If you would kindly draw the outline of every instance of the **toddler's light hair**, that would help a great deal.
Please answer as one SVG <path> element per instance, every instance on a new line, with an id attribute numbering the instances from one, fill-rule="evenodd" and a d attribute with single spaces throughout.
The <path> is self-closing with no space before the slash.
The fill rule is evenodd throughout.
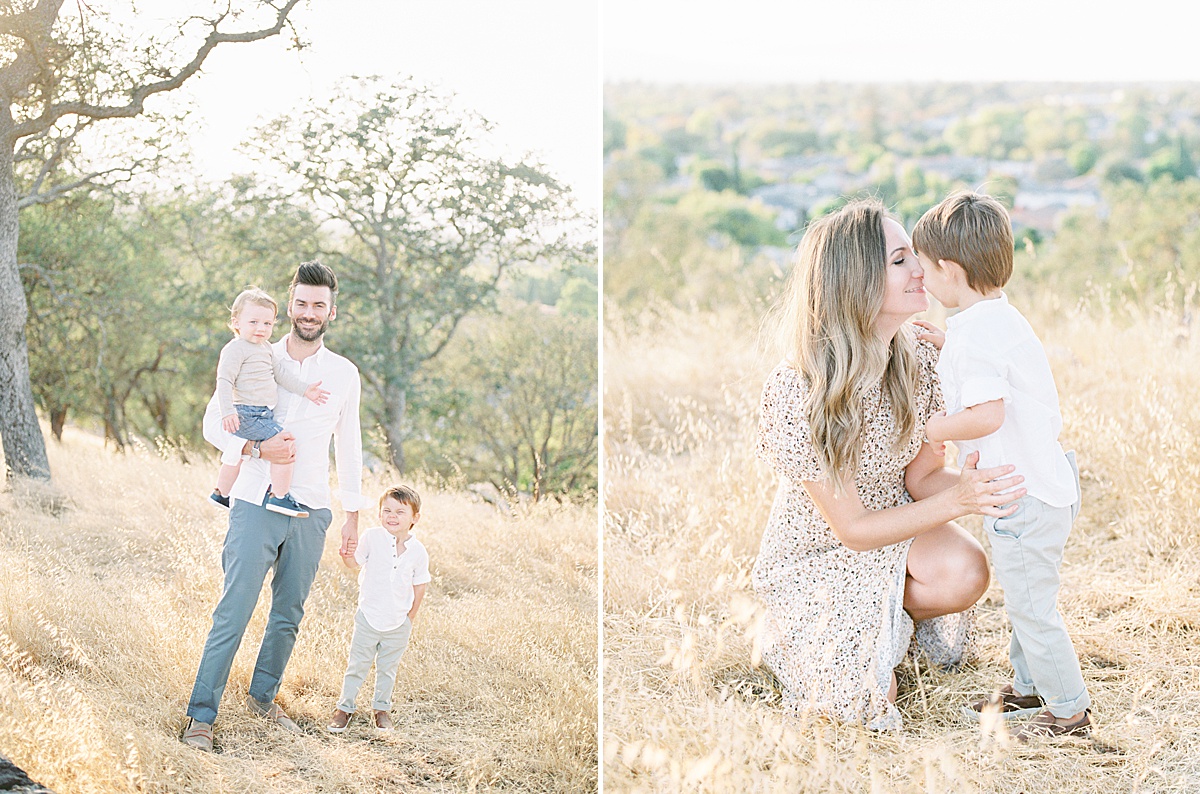
<path id="1" fill-rule="evenodd" d="M 229 326 L 236 334 L 237 330 L 234 326 L 234 323 L 248 303 L 271 309 L 274 314 L 278 315 L 278 306 L 276 301 L 265 291 L 257 287 L 249 287 L 241 292 L 235 299 L 230 310 L 230 317 Z"/>

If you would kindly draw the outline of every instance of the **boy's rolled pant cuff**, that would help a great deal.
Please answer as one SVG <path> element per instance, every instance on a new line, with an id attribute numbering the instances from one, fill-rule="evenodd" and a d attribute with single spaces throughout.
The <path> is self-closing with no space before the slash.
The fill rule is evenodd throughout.
<path id="1" fill-rule="evenodd" d="M 1036 687 L 1032 681 L 1025 681 L 1015 678 L 1012 685 L 1015 695 L 1026 697 L 1039 694 Z"/>
<path id="2" fill-rule="evenodd" d="M 1083 711 L 1091 706 L 1091 702 L 1090 697 L 1086 689 L 1081 693 L 1070 701 L 1054 703 L 1047 702 L 1045 708 L 1051 712 L 1056 718 L 1066 718 L 1071 717 Z"/>

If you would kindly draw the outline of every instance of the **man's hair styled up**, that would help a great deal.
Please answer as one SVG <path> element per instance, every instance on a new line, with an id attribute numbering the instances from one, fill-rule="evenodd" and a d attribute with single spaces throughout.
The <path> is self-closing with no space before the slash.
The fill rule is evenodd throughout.
<path id="1" fill-rule="evenodd" d="M 317 260 L 300 263 L 289 287 L 288 297 L 291 302 L 296 285 L 322 286 L 327 287 L 331 290 L 331 304 L 336 303 L 338 288 L 338 280 L 332 269 Z"/>

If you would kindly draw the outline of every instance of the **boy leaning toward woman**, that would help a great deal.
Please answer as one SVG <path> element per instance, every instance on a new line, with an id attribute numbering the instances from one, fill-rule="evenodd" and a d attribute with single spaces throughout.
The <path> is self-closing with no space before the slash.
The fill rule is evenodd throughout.
<path id="1" fill-rule="evenodd" d="M 942 347 L 936 367 L 947 410 L 930 415 L 924 432 L 931 442 L 955 441 L 961 461 L 977 451 L 980 466 L 1014 465 L 1027 490 L 1012 515 L 984 517 L 984 527 L 992 547 L 992 560 L 1012 629 L 1009 654 L 1014 673 L 1013 681 L 994 694 L 963 708 L 975 720 L 986 710 L 998 711 L 1005 719 L 1033 714 L 1032 720 L 1012 733 L 1018 738 L 1086 734 L 1090 728 L 1090 701 L 1076 653 L 1056 605 L 1064 547 L 1081 502 L 1078 470 L 1073 453 L 1064 452 L 1057 439 L 1062 426 L 1057 392 L 1046 354 L 1030 325 L 1002 291 L 1013 270 L 1013 235 L 1007 211 L 994 198 L 965 191 L 954 194 L 924 214 L 913 229 L 912 240 L 923 269 L 925 288 L 947 307 L 959 311 L 948 319 L 945 335 L 927 323 L 920 323 L 929 333 L 921 335 Z"/>

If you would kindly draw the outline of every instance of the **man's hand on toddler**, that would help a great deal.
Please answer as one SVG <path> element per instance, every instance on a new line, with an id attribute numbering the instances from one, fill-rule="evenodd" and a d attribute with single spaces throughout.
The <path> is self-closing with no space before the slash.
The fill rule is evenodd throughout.
<path id="1" fill-rule="evenodd" d="M 286 430 L 260 443 L 260 457 L 268 463 L 279 464 L 293 463 L 295 459 L 295 436 L 290 432 Z"/>

